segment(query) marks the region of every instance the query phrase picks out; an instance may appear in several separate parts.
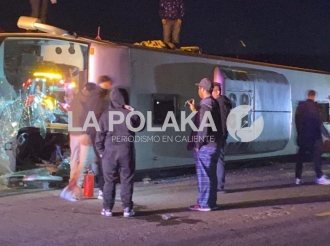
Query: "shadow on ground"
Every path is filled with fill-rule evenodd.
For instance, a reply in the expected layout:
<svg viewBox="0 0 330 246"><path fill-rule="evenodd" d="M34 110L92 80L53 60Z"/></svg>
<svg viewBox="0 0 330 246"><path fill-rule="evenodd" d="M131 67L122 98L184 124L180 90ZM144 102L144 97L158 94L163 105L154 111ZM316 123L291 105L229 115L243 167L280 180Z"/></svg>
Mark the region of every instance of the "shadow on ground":
<svg viewBox="0 0 330 246"><path fill-rule="evenodd" d="M250 208L262 207L269 206L276 208L282 205L292 205L308 203L323 202L330 202L330 196L326 195L313 195L311 196L288 198L281 198L264 200L248 201L235 203L223 204L218 204L218 209L210 212L213 213L217 213L222 212L228 210ZM144 220L147 222L159 222L158 226L165 226L183 224L195 224L201 222L206 223L202 220L188 218L187 216L179 216L179 214L184 212L188 212L189 210L188 206L184 207L166 209L154 210L144 210L148 208L144 207L142 211L137 205L136 208L136 214L134 217L135 219ZM163 219L162 215L166 216L170 215L168 219ZM197 212L192 212L193 213L199 213Z"/></svg>
<svg viewBox="0 0 330 246"><path fill-rule="evenodd" d="M246 188L230 189L226 189L225 193L231 193L244 192L249 191L266 190L271 190L276 189L287 188L298 187L296 188L303 186L308 186L315 185L315 183L313 182L304 182L303 184L298 186L298 185L292 183L286 184L277 185L269 186L264 186L250 187Z"/></svg>

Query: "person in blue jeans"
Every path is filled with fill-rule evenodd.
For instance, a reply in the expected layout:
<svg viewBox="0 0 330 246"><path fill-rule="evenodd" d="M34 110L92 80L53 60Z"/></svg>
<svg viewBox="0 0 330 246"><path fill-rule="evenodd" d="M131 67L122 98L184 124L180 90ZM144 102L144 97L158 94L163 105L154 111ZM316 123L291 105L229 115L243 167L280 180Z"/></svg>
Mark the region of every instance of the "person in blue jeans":
<svg viewBox="0 0 330 246"><path fill-rule="evenodd" d="M187 148L194 151L194 155L196 167L196 171L198 182L198 196L197 203L189 207L190 210L199 211L210 211L217 208L217 162L219 158L219 145L221 144L222 132L220 110L218 102L212 97L213 84L209 79L205 78L197 84L198 88L198 93L201 99L199 106L196 111L193 100L186 101L193 112L197 111L195 118L194 123L198 131L192 130Z"/></svg>
<svg viewBox="0 0 330 246"><path fill-rule="evenodd" d="M98 164L99 168L99 196L102 200L103 181L102 176L101 161L95 145L96 131L95 127L89 127L84 130L83 128L89 112L92 112L98 121L103 113L104 108L105 98L112 83L111 79L107 76L100 76L97 83L88 82L82 90L74 96L70 103L70 108L68 112L69 116L69 122L71 119L71 129L69 129L71 157L70 158L70 179L69 184L62 192L60 196L62 198L71 201L77 201L80 197L80 188L82 187L84 179L84 174L93 162Z"/></svg>

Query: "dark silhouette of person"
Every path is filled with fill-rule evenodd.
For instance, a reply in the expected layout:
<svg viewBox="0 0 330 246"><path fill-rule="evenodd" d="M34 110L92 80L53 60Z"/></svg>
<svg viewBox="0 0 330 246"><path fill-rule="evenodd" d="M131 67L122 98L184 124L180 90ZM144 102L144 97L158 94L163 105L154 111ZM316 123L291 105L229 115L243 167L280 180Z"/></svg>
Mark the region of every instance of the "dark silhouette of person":
<svg viewBox="0 0 330 246"><path fill-rule="evenodd" d="M320 116L316 101L315 100L316 94L317 93L313 90L308 91L308 96L307 100L299 102L296 110L295 117L295 121L297 133L297 144L299 148L297 156L296 169L295 173L296 179L296 184L299 185L302 183L303 160L306 152L310 152L313 157L314 166L316 174L316 183L323 185L330 185L330 180L323 174L321 166L322 165L321 158L321 150L323 142L322 135L323 135L330 139L330 135L324 126Z"/></svg>
<svg viewBox="0 0 330 246"><path fill-rule="evenodd" d="M46 18L48 6L48 1L50 0L28 0L30 1L31 9L31 17L39 18L42 23L46 23ZM53 4L57 3L57 0L51 0L49 1Z"/></svg>

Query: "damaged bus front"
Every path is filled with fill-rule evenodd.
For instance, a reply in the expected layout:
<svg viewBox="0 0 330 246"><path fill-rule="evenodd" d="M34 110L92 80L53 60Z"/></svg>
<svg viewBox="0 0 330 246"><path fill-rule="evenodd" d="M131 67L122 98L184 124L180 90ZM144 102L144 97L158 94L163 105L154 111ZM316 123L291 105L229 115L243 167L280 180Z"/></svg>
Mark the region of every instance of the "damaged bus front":
<svg viewBox="0 0 330 246"><path fill-rule="evenodd" d="M1 148L0 159L0 174L36 168L41 163L57 163L69 156L69 150L67 130L67 112L70 100L76 91L82 88L87 79L88 51L88 44L81 42L73 41L64 37L54 38L50 34L34 33L23 33L19 34L0 34L0 144Z"/></svg>

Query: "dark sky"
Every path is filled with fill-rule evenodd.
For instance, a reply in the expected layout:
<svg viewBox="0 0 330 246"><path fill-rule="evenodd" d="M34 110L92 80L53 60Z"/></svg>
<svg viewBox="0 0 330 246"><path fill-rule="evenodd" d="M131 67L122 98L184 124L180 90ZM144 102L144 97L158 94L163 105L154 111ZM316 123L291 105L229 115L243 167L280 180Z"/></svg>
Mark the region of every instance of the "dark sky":
<svg viewBox="0 0 330 246"><path fill-rule="evenodd" d="M185 0L186 12L182 25L181 40L181 45L195 45L202 48L203 53L222 55L251 59L286 65L298 66L315 69L330 71L330 0L324 0L191 0ZM58 0L57 4L49 6L48 17L48 23L71 31L75 31L78 35L95 37L97 33L97 26L101 25L101 37L112 41L135 42L140 42L144 40L151 40L162 39L162 28L158 13L158 0ZM17 31L16 23L19 15L30 15L29 0L0 0L0 26L7 31ZM242 46L240 40L244 41L246 47Z"/></svg>

